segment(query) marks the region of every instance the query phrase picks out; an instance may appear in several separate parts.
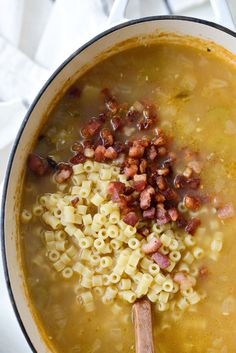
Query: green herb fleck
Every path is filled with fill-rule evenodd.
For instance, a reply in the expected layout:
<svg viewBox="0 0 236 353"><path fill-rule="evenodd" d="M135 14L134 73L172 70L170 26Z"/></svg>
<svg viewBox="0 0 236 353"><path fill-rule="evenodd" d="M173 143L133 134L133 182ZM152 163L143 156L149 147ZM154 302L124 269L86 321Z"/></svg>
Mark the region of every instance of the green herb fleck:
<svg viewBox="0 0 236 353"><path fill-rule="evenodd" d="M190 94L190 92L186 90L180 92L173 98L180 99L184 99L189 98Z"/></svg>
<svg viewBox="0 0 236 353"><path fill-rule="evenodd" d="M76 111L69 111L68 109L67 113L68 115L74 118L76 118L80 116L80 113Z"/></svg>

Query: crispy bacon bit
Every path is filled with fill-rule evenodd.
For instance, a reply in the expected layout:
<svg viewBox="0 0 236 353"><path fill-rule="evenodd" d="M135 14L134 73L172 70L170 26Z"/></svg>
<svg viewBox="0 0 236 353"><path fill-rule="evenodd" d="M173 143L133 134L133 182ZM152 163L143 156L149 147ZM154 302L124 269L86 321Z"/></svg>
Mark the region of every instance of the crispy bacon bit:
<svg viewBox="0 0 236 353"><path fill-rule="evenodd" d="M150 144L150 138L148 136L144 136L144 137L136 142L133 143L136 144L136 143L144 147L145 148L149 146Z"/></svg>
<svg viewBox="0 0 236 353"><path fill-rule="evenodd" d="M192 218L188 223L186 227L185 226L185 231L190 234L193 235L200 224L201 223L199 219L196 218Z"/></svg>
<svg viewBox="0 0 236 353"><path fill-rule="evenodd" d="M124 195L128 196L132 194L135 190L133 187L129 186L125 186L123 193Z"/></svg>
<svg viewBox="0 0 236 353"><path fill-rule="evenodd" d="M105 128L101 130L100 135L102 140L102 144L106 147L112 146L113 144L113 137L109 129Z"/></svg>
<svg viewBox="0 0 236 353"><path fill-rule="evenodd" d="M85 162L86 158L83 153L80 152L78 153L70 159L70 162L75 165L76 164L77 164Z"/></svg>
<svg viewBox="0 0 236 353"><path fill-rule="evenodd" d="M79 201L80 200L79 197L75 197L75 198L71 200L71 203L73 207L75 207Z"/></svg>
<svg viewBox="0 0 236 353"><path fill-rule="evenodd" d="M188 167L192 169L196 174L200 174L202 169L202 162L195 160L191 160L193 161L188 162Z"/></svg>
<svg viewBox="0 0 236 353"><path fill-rule="evenodd" d="M116 200L115 200L117 203L123 215L124 214L128 214L126 213L130 211L130 209L128 206L128 203L126 197L124 196L118 196L120 197Z"/></svg>
<svg viewBox="0 0 236 353"><path fill-rule="evenodd" d="M112 112L114 115L117 112L118 108L118 103L116 99L111 93L109 90L109 89L106 88L101 91L102 95L103 93L105 104L108 110Z"/></svg>
<svg viewBox="0 0 236 353"><path fill-rule="evenodd" d="M167 159L163 161L163 166L168 166L168 167L172 165L177 159L177 157L175 153L173 152L169 152Z"/></svg>
<svg viewBox="0 0 236 353"><path fill-rule="evenodd" d="M147 129L151 126L152 126L156 119L156 109L154 105L146 105L144 109L143 110L143 115L139 121L137 125L139 129L140 130Z"/></svg>
<svg viewBox="0 0 236 353"><path fill-rule="evenodd" d="M105 154L105 158L110 159L112 160L117 158L118 154L117 153L113 147L108 147L106 150Z"/></svg>
<svg viewBox="0 0 236 353"><path fill-rule="evenodd" d="M106 102L106 106L109 111L114 114L116 114L118 110L118 103L114 97L113 97L107 101Z"/></svg>
<svg viewBox="0 0 236 353"><path fill-rule="evenodd" d="M147 166L147 162L144 158L142 161L141 159L141 162L139 166L140 173L142 174L146 172Z"/></svg>
<svg viewBox="0 0 236 353"><path fill-rule="evenodd" d="M164 190L167 188L167 184L164 177L162 176L157 176L156 180L156 184L157 184L159 190L163 191Z"/></svg>
<svg viewBox="0 0 236 353"><path fill-rule="evenodd" d="M187 179L186 184L186 186L192 189L197 189L200 185L200 179L198 178L193 178L195 177Z"/></svg>
<svg viewBox="0 0 236 353"><path fill-rule="evenodd" d="M183 175L176 175L174 182L175 188L177 189L179 189L183 188L188 187L192 189L197 189L199 187L200 183L200 179L198 178L193 177L191 178L187 178Z"/></svg>
<svg viewBox="0 0 236 353"><path fill-rule="evenodd" d="M96 118L92 118L88 123L81 131L82 136L85 138L89 138L93 136L94 136L95 132L96 134L100 128L102 124L103 123Z"/></svg>
<svg viewBox="0 0 236 353"><path fill-rule="evenodd" d="M99 119L97 120L103 123L105 123L106 119L106 114L104 113L100 113L97 119Z"/></svg>
<svg viewBox="0 0 236 353"><path fill-rule="evenodd" d="M122 127L123 126L121 118L118 116L114 116L111 120L111 124L114 131L120 130Z"/></svg>
<svg viewBox="0 0 236 353"><path fill-rule="evenodd" d="M148 182L151 186L156 187L156 176L157 178L156 172L156 168L149 167L147 170L148 174L147 172L148 176Z"/></svg>
<svg viewBox="0 0 236 353"><path fill-rule="evenodd" d="M133 184L136 191L139 192L143 191L145 188L147 184L146 181L135 181L137 182L133 182L135 183Z"/></svg>
<svg viewBox="0 0 236 353"><path fill-rule="evenodd" d="M189 209L194 211L198 210L200 206L200 202L199 198L195 197L191 195L188 194L184 196L184 201L183 199L185 207Z"/></svg>
<svg viewBox="0 0 236 353"><path fill-rule="evenodd" d="M83 153L84 147L81 143L75 142L72 147L72 151Z"/></svg>
<svg viewBox="0 0 236 353"><path fill-rule="evenodd" d="M139 160L134 158L129 158L131 157L127 158L125 163L127 166L134 165L138 166L139 164Z"/></svg>
<svg viewBox="0 0 236 353"><path fill-rule="evenodd" d="M174 180L174 184L176 189L184 188L186 184L187 178L183 175L177 174Z"/></svg>
<svg viewBox="0 0 236 353"><path fill-rule="evenodd" d="M140 130L147 129L151 126L152 126L156 119L156 111L155 106L151 105L146 105L145 109L143 111L143 117L139 120L138 125L137 125Z"/></svg>
<svg viewBox="0 0 236 353"><path fill-rule="evenodd" d="M167 211L172 221L174 221L174 222L178 219L179 215L177 209L174 207L171 208Z"/></svg>
<svg viewBox="0 0 236 353"><path fill-rule="evenodd" d="M28 166L30 170L36 174L36 175L41 176L45 175L48 171L48 164L46 160L35 154L29 154L28 159Z"/></svg>
<svg viewBox="0 0 236 353"><path fill-rule="evenodd" d="M149 118L145 119L144 117L140 119L137 125L138 129L141 130L147 129L151 126L153 125L154 121L153 119Z"/></svg>
<svg viewBox="0 0 236 353"><path fill-rule="evenodd" d="M148 219L154 219L155 217L156 210L155 207L152 207L144 211L143 212L143 218Z"/></svg>
<svg viewBox="0 0 236 353"><path fill-rule="evenodd" d="M125 151L125 144L121 142L116 141L113 146L113 147L118 154Z"/></svg>
<svg viewBox="0 0 236 353"><path fill-rule="evenodd" d="M111 99L106 102L106 106L108 110L112 112L114 115L118 110L118 104L115 98L113 96Z"/></svg>
<svg viewBox="0 0 236 353"><path fill-rule="evenodd" d="M128 167L125 167L124 169L124 173L128 178L133 177L136 173L137 175L138 167L137 165L132 165Z"/></svg>
<svg viewBox="0 0 236 353"><path fill-rule="evenodd" d="M156 136L158 136L163 135L163 131L160 127L156 127L154 130L155 137L154 138L155 140Z"/></svg>
<svg viewBox="0 0 236 353"><path fill-rule="evenodd" d="M120 209L125 209L123 208L127 207L127 202L125 197L123 196L121 196L121 195L116 189L111 196L111 198L113 202L117 202L119 205Z"/></svg>
<svg viewBox="0 0 236 353"><path fill-rule="evenodd" d="M150 148L147 154L149 159L151 160L155 160L155 158L156 158L158 154L155 148L155 146L150 146Z"/></svg>
<svg viewBox="0 0 236 353"><path fill-rule="evenodd" d="M142 174L140 175L136 175L134 176L134 180L133 185L135 190L139 192L143 191L145 188L147 184L147 178L146 174Z"/></svg>
<svg viewBox="0 0 236 353"><path fill-rule="evenodd" d="M177 272L174 276L173 280L180 285L180 288L182 291L185 290L192 288L194 284L194 281L190 278L183 272Z"/></svg>
<svg viewBox="0 0 236 353"><path fill-rule="evenodd" d="M226 219L234 217L235 213L234 208L232 203L228 203L226 204L222 207L217 210L217 214L219 218L223 220Z"/></svg>
<svg viewBox="0 0 236 353"><path fill-rule="evenodd" d="M155 191L153 187L149 186L146 189L141 192L140 197L140 208L144 210L148 209L150 207L151 203L151 198L155 193Z"/></svg>
<svg viewBox="0 0 236 353"><path fill-rule="evenodd" d="M159 204L158 206L157 204L156 220L156 221L158 225L162 225L168 223L170 221L170 217L169 215L162 205L163 204Z"/></svg>
<svg viewBox="0 0 236 353"><path fill-rule="evenodd" d="M185 228L187 224L187 222L185 218L180 214L179 215L179 216L176 222L176 223L179 229L180 228Z"/></svg>
<svg viewBox="0 0 236 353"><path fill-rule="evenodd" d="M108 185L107 192L110 196L111 195L113 201L115 201L119 199L121 193L122 195L125 189L125 184L121 182L110 182Z"/></svg>
<svg viewBox="0 0 236 353"><path fill-rule="evenodd" d="M170 265L170 261L168 257L167 256L162 254L158 252L156 252L151 256L154 261L161 269L165 269L166 268Z"/></svg>
<svg viewBox="0 0 236 353"><path fill-rule="evenodd" d="M147 243L143 244L141 248L144 253L147 254L151 254L157 252L157 251L162 245L161 241L159 241L161 240L157 238L153 238Z"/></svg>
<svg viewBox="0 0 236 353"><path fill-rule="evenodd" d="M166 147L162 146L158 148L158 154L161 158L162 157L166 156L167 152L167 151Z"/></svg>
<svg viewBox="0 0 236 353"><path fill-rule="evenodd" d="M152 140L153 145L160 147L158 146L162 146L166 145L167 141L165 136L163 135L161 135L157 137Z"/></svg>
<svg viewBox="0 0 236 353"><path fill-rule="evenodd" d="M142 158L145 149L144 148L141 144L135 143L134 144L131 148L130 146L129 153L129 157L134 158Z"/></svg>
<svg viewBox="0 0 236 353"><path fill-rule="evenodd" d="M78 148L74 150L77 152L83 152L85 148L94 148L92 141L88 139L89 140L83 140L82 143L83 147L82 145L82 150L77 147Z"/></svg>
<svg viewBox="0 0 236 353"><path fill-rule="evenodd" d="M67 163L59 163L58 166L58 170L56 174L55 175L55 181L60 184L64 182L69 179L72 174L73 171L71 165L70 165Z"/></svg>
<svg viewBox="0 0 236 353"><path fill-rule="evenodd" d="M147 237L149 235L150 231L148 227L147 226L143 226L143 227L137 229L137 232L143 236Z"/></svg>
<svg viewBox="0 0 236 353"><path fill-rule="evenodd" d="M142 181L146 182L147 180L147 174L143 173L144 174L141 174L137 175L139 174L134 175L134 179L133 177L134 183L137 182Z"/></svg>
<svg viewBox="0 0 236 353"><path fill-rule="evenodd" d="M165 196L166 200L170 201L172 200L176 200L178 199L178 195L171 187L167 187L163 192L162 190L162 194Z"/></svg>
<svg viewBox="0 0 236 353"><path fill-rule="evenodd" d="M170 170L170 169L166 167L161 167L163 168L157 169L157 174L160 176L165 176L169 174Z"/></svg>
<svg viewBox="0 0 236 353"><path fill-rule="evenodd" d="M105 158L106 148L103 146L100 145L96 147L94 155L95 157L95 161L99 162L103 162Z"/></svg>
<svg viewBox="0 0 236 353"><path fill-rule="evenodd" d="M138 221L139 219L138 215L135 212L131 211L132 212L128 212L127 216L126 214L125 217L123 219L124 222L129 225L134 227Z"/></svg>
<svg viewBox="0 0 236 353"><path fill-rule="evenodd" d="M128 121L128 122L133 123L135 121L136 121L140 114L137 110L134 109L134 107L131 107L128 111L126 116Z"/></svg>
<svg viewBox="0 0 236 353"><path fill-rule="evenodd" d="M155 196L156 201L159 203L163 203L165 200L165 196L159 193L156 193Z"/></svg>
<svg viewBox="0 0 236 353"><path fill-rule="evenodd" d="M155 105L149 103L145 105L145 109L143 111L144 116L147 120L147 118L155 119L157 115L156 110L156 109Z"/></svg>

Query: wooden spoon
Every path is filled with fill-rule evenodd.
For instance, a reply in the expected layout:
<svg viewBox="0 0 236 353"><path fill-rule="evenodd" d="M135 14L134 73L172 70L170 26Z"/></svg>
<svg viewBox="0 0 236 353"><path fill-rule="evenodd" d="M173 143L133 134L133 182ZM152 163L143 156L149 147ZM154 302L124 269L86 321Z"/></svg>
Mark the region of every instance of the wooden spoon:
<svg viewBox="0 0 236 353"><path fill-rule="evenodd" d="M136 353L154 353L154 349L152 329L152 324L151 305L150 301L146 299L142 299L137 301L133 305L133 320L135 332L135 341Z"/></svg>

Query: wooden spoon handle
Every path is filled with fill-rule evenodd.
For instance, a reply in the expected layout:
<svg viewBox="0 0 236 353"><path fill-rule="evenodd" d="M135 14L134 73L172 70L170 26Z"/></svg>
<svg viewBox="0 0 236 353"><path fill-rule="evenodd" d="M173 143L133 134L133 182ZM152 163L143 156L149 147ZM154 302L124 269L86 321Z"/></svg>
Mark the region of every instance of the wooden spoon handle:
<svg viewBox="0 0 236 353"><path fill-rule="evenodd" d="M137 301L133 304L133 319L135 331L135 341L136 353L154 353L154 349L152 329L151 304L149 300L146 299L142 299Z"/></svg>

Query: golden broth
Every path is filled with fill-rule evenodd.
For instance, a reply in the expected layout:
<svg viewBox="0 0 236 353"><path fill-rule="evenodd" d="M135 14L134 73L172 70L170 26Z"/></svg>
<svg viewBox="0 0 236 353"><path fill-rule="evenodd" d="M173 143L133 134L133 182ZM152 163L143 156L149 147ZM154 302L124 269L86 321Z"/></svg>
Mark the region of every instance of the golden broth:
<svg viewBox="0 0 236 353"><path fill-rule="evenodd" d="M159 125L174 138L175 148L188 147L194 151L198 151L204 163L201 175L203 191L220 194L226 202L231 201L236 208L236 157L234 152L236 132L236 72L233 66L214 56L210 49L200 50L186 46L164 43L130 49L115 55L98 64L79 79L75 85L84 89L80 98L76 101L65 95L54 109L35 148L36 152L43 156L52 155L57 161L66 160L71 155L70 148L74 141L79 140L82 122L99 112L101 102L98 97L100 90L106 87L113 89L119 100L132 104L137 100L147 99L156 104L159 112ZM22 242L22 254L25 264L25 275L31 299L44 331L58 353L99 352L134 352L134 337L131 319L131 305L120 302L122 313L118 315L113 313L112 304L106 306L97 301L95 312L85 313L75 301L74 287L76 278L66 281L52 269L45 255L45 248L38 233L39 226L46 227L38 221L21 226ZM206 293L206 298L186 311L153 312L156 352L197 353L235 353L236 307L236 262L234 258L236 247L234 240L236 229L236 219L224 221L218 221L216 228L224 234L224 248L216 260L205 257L199 262L208 267L209 273L207 277L199 280L197 284L199 291ZM38 178L27 172L22 208L30 209L35 202L37 195L47 192L55 192L55 187L48 177ZM203 235L199 229L195 237L208 254L214 228L215 214L202 214L202 227L207 227ZM181 161L176 165L177 169L182 167Z"/></svg>

